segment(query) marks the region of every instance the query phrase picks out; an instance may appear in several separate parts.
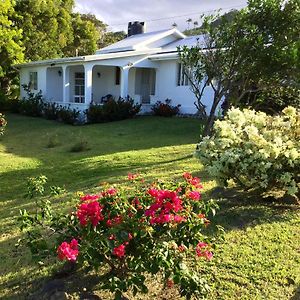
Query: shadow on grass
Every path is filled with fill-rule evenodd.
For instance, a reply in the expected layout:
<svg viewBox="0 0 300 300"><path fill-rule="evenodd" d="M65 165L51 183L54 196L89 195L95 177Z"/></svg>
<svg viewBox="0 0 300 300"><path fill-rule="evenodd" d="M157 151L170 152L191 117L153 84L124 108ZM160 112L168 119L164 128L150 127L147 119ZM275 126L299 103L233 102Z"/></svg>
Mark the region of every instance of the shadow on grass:
<svg viewBox="0 0 300 300"><path fill-rule="evenodd" d="M216 198L220 209L213 220L213 225L221 225L226 231L238 229L242 229L264 223L272 223L292 219L294 211L296 213L300 211L300 206L295 202L293 198L288 197L277 199L271 197L263 198L255 193L247 192L249 193L236 189L225 189L217 187L209 193L212 198Z"/></svg>
<svg viewBox="0 0 300 300"><path fill-rule="evenodd" d="M295 291L295 294L289 299L292 300L300 300L300 285Z"/></svg>

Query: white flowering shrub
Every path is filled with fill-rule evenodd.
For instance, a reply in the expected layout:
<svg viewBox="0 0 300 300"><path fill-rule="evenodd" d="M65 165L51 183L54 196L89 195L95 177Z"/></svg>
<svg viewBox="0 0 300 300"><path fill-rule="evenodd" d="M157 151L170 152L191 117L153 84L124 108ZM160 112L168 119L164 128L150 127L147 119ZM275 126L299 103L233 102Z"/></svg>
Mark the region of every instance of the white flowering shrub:
<svg viewBox="0 0 300 300"><path fill-rule="evenodd" d="M198 144L196 155L206 167L211 175L215 177L221 184L226 186L229 180L233 180L237 184L248 189L257 189L266 192L274 190L282 190L286 193L292 195L296 195L299 190L300 164L300 111L290 106L282 111L281 115L277 116L269 116L262 112L247 109L241 110L233 107L222 121L218 120L215 123L212 137L206 137Z"/></svg>

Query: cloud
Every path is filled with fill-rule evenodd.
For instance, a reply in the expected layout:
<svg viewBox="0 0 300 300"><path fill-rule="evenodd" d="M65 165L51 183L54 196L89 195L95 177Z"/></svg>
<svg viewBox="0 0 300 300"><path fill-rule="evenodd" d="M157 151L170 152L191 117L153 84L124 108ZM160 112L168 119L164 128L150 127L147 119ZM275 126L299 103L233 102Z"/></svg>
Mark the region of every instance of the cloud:
<svg viewBox="0 0 300 300"><path fill-rule="evenodd" d="M97 18L109 25L111 30L122 30L127 31L127 24L131 21L147 21L147 29L150 31L168 28L174 23L178 24L179 29L183 30L187 28L187 19L191 18L195 21L200 22L200 16L202 12L205 12L225 8L224 12L234 8L238 9L246 5L247 0L217 0L213 1L209 0L153 0L99 0L76 0L76 11L83 13L91 13L97 16Z"/></svg>

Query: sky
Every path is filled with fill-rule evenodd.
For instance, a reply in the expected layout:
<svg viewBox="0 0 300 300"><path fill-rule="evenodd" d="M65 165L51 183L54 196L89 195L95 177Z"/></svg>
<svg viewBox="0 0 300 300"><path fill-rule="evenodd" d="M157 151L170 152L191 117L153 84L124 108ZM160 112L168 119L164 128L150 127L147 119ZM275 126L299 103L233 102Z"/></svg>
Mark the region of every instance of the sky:
<svg viewBox="0 0 300 300"><path fill-rule="evenodd" d="M75 11L82 13L92 13L100 20L109 25L109 30L114 31L118 31L123 30L127 32L128 21L146 21L146 31L152 31L171 28L173 23L177 23L179 30L184 30L188 28L188 23L185 21L190 18L194 21L201 23L200 17L203 13L208 14L212 14L214 10L222 9L221 12L226 12L232 9L240 9L245 6L246 6L247 0L75 0L76 4ZM191 23L190 28L194 27Z"/></svg>

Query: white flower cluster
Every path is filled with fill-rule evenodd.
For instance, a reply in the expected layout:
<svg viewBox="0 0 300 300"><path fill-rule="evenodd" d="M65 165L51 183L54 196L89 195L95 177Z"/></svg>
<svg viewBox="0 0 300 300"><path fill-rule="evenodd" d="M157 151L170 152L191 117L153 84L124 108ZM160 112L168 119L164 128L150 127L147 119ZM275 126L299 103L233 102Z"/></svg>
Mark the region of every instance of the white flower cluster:
<svg viewBox="0 0 300 300"><path fill-rule="evenodd" d="M300 167L300 112L293 107L288 107L283 110L281 115L273 117L265 114L265 113L247 109L242 110L235 108L231 109L223 121L216 121L214 127L214 132L212 137L206 137L198 144L196 155L208 169L209 173L217 179L221 184L226 185L228 180L232 180L237 184L241 185L247 188L261 189L263 191L282 190L289 194L294 195L298 192L299 187Z"/></svg>

